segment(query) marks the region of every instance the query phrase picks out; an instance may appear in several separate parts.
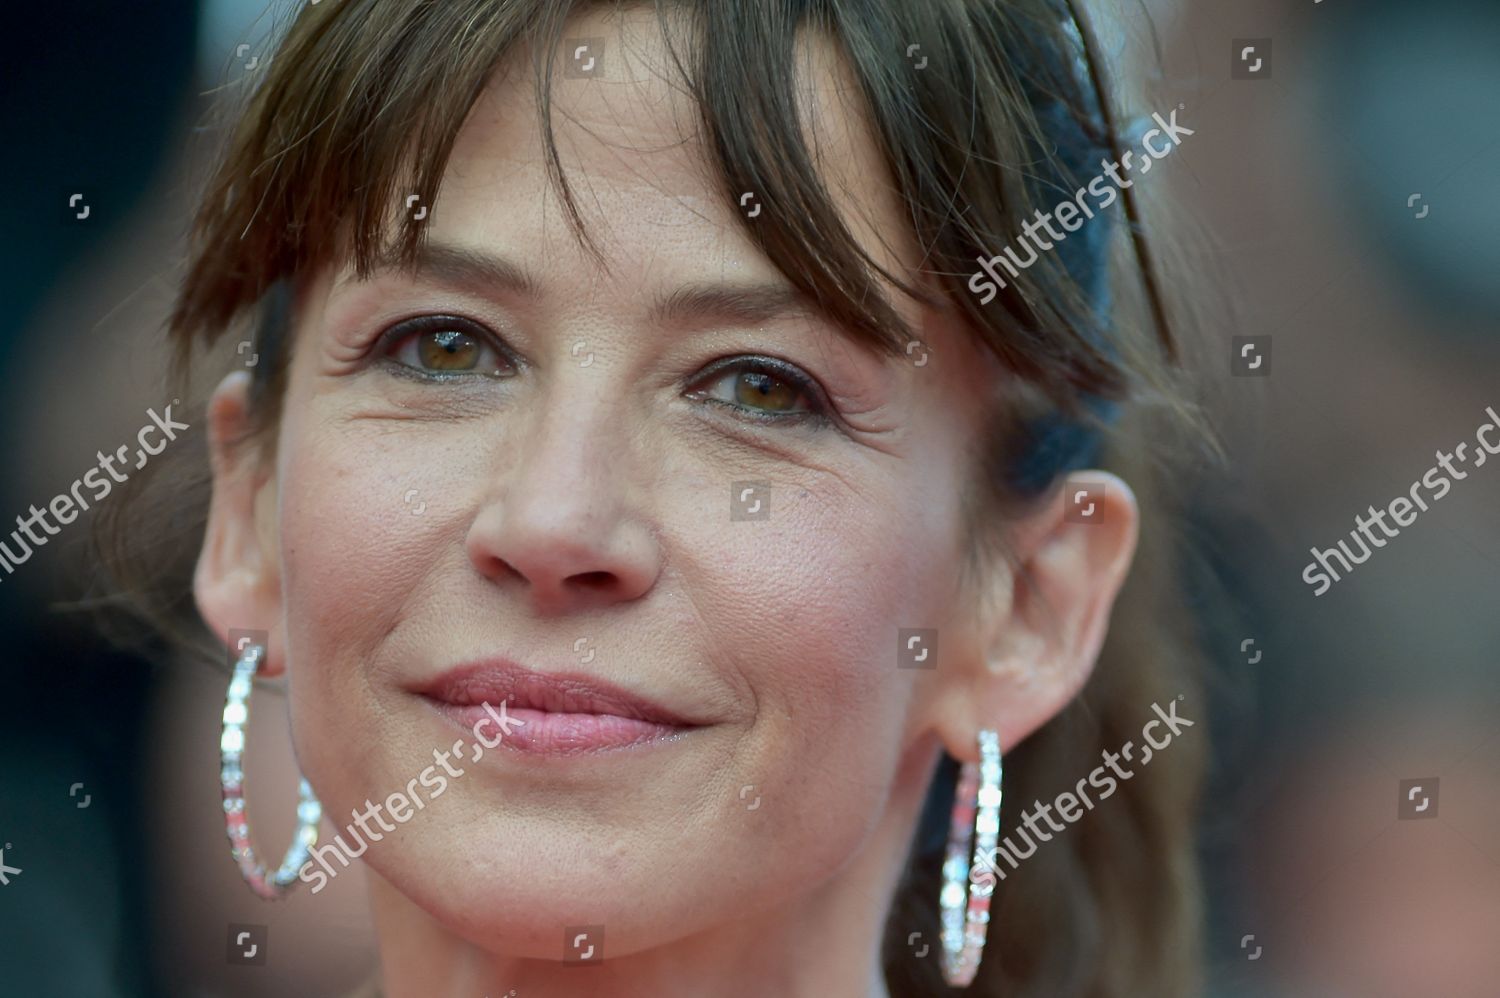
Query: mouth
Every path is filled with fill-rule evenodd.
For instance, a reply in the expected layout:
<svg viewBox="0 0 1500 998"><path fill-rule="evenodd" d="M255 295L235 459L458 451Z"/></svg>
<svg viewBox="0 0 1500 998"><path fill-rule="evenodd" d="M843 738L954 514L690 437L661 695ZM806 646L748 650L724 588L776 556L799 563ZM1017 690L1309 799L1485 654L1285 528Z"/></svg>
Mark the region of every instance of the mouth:
<svg viewBox="0 0 1500 998"><path fill-rule="evenodd" d="M654 701L594 677L577 673L537 671L500 659L461 665L413 689L440 714L472 733L480 722L493 716L485 706L498 709L502 702L513 724L500 738L500 748L543 755L562 755L616 750L676 739L702 725ZM491 720L489 738L493 740L495 724Z"/></svg>

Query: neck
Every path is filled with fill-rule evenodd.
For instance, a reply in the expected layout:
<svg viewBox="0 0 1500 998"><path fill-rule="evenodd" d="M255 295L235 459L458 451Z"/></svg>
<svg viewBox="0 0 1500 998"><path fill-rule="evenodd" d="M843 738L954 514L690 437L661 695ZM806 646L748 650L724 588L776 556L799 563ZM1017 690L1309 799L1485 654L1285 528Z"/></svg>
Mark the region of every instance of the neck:
<svg viewBox="0 0 1500 998"><path fill-rule="evenodd" d="M928 745L909 750L881 823L858 850L817 888L756 911L739 911L732 919L701 927L678 939L618 956L605 949L601 962L585 965L505 953L503 946L483 946L451 930L370 869L371 902L380 945L384 998L487 994L503 998L514 988L517 995L586 993L657 998L711 994L732 998L774 995L840 998L889 998L882 971L881 946L890 904L906 860L911 833L932 768L934 752ZM753 894L754 884L739 886L725 881L718 887L720 904L733 908L736 894Z"/></svg>

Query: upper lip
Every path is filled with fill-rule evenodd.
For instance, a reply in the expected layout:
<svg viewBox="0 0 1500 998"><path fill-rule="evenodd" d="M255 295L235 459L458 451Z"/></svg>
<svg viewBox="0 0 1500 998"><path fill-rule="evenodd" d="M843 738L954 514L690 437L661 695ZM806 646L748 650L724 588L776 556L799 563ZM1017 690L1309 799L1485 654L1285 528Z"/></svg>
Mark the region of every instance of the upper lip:
<svg viewBox="0 0 1500 998"><path fill-rule="evenodd" d="M693 727L698 723L662 705L599 678L575 672L544 672L530 669L506 659L491 659L457 666L416 687L415 692L442 703L457 706L506 703L509 708L527 708L551 712L610 715L677 727Z"/></svg>

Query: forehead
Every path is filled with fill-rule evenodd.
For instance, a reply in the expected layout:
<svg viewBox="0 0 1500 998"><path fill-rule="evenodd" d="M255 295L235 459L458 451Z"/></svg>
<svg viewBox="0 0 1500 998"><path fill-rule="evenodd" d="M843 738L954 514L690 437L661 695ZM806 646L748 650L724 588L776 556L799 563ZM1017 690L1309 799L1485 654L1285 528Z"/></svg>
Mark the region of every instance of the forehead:
<svg viewBox="0 0 1500 998"><path fill-rule="evenodd" d="M781 207L761 202L757 191L727 191L718 161L699 136L702 111L674 63L695 57L686 29L666 36L656 14L647 8L577 14L566 25L551 84L548 126L584 232L598 256L579 242L549 168L532 66L539 53L519 47L503 57L456 137L425 232L429 243L510 264L504 282L484 278L494 267L465 268L489 289L526 287L525 296L558 321L606 325L625 318L641 321L696 288L723 291L736 307L723 309L724 294L711 295L703 313L732 314L753 326L755 313L798 311L814 319L823 311L804 297L800 309L770 308L791 288L786 278L755 244L755 218L774 219ZM882 269L936 292L883 159L859 87L835 43L812 28L798 34L792 79L805 146L834 209L859 247ZM917 371L926 384L941 366L949 379L988 396L1002 380L998 361L951 310L922 306L877 276L900 326L908 362L916 345L949 360ZM894 362L836 321L813 324L843 335L822 342L845 358ZM335 300L361 283L348 261L332 273ZM589 76L570 75L570 61L581 43L596 63ZM740 309L744 291L767 292ZM307 298L325 301L326 289Z"/></svg>
<svg viewBox="0 0 1500 998"><path fill-rule="evenodd" d="M673 63L694 58L686 27L668 26L669 40L655 11L630 7L621 11L586 10L569 20L550 89L549 124L561 167L585 228L612 275L630 285L646 264L692 263L719 273L732 268L736 276L769 278L775 275L745 227L759 214L779 211L753 190L728 191L700 134L700 108ZM531 71L535 52L519 49L506 55L459 133L440 188L432 231L460 241L525 251L539 266L599 267L569 233L562 197L546 173L547 147ZM799 39L795 79L805 139L833 202L858 242L881 264L903 273L917 260L871 133L867 112L832 42L808 30ZM582 76L575 55L584 44L594 65Z"/></svg>

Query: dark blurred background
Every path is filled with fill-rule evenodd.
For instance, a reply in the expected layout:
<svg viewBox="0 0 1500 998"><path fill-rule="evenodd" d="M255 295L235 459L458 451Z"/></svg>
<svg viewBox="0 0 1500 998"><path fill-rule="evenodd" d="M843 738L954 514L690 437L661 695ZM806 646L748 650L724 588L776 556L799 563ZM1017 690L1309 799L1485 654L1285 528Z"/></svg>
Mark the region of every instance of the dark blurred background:
<svg viewBox="0 0 1500 998"><path fill-rule="evenodd" d="M1214 759L1202 830L1209 913L1211 996L1416 996L1491 998L1500 994L1500 501L1500 460L1475 469L1383 548L1320 596L1301 577L1312 548L1333 549L1370 505L1385 506L1500 409L1500 12L1495 0L1152 0L1093 3L1094 17L1132 115L1173 108L1195 133L1139 187L1153 217L1203 275L1202 374L1229 457L1196 494L1192 526L1206 560L1230 593L1231 612L1207 620ZM303 893L269 906L246 891L226 851L216 778L220 674L107 648L68 606L88 590L87 513L0 581L0 837L10 882L0 886L0 993L20 995L331 995L355 985L374 965L361 879L346 873L311 905ZM0 480L0 519L45 504L165 406L160 330L177 278L182 236L213 145L209 111L215 91L250 85L283 2L155 0L151 3L6 4L3 90L5 267L0 272L0 443L15 459ZM292 828L294 781L282 707L259 706L251 761L268 789L253 799L257 826L274 852ZM229 925L270 925L265 964L232 965L226 951ZM1235 374L1233 336L1271 337L1262 374Z"/></svg>

